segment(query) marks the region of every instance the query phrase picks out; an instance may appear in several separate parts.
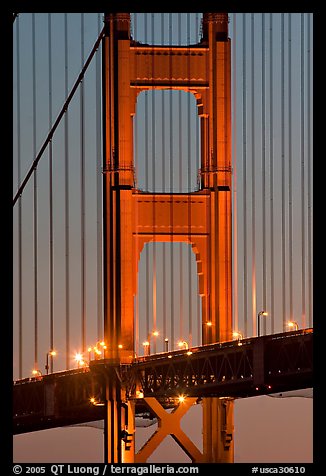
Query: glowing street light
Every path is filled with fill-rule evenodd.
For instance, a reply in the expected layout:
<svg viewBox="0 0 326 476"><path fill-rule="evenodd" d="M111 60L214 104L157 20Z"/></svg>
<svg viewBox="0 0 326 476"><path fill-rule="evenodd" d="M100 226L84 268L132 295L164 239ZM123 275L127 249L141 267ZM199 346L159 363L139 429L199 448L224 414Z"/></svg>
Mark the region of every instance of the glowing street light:
<svg viewBox="0 0 326 476"><path fill-rule="evenodd" d="M105 406L105 402L101 402L96 400L95 397L91 397L90 399L90 403L95 406Z"/></svg>
<svg viewBox="0 0 326 476"><path fill-rule="evenodd" d="M296 331L299 330L299 326L297 322L295 321L289 321L287 324L287 326L291 328L295 328Z"/></svg>
<svg viewBox="0 0 326 476"><path fill-rule="evenodd" d="M260 337L260 320L261 316L268 316L268 313L267 312L263 310L258 313L257 328L257 336Z"/></svg>
<svg viewBox="0 0 326 476"><path fill-rule="evenodd" d="M107 348L107 347L104 341L98 341L94 347L93 346L94 356L95 360L100 358L103 352L105 358L105 351ZM89 361L90 359L90 352L92 349L90 348L88 349L89 353Z"/></svg>
<svg viewBox="0 0 326 476"><path fill-rule="evenodd" d="M178 347L183 348L185 348L187 351L189 347L187 342L185 341L179 341L178 343Z"/></svg>
<svg viewBox="0 0 326 476"><path fill-rule="evenodd" d="M233 337L234 337L238 339L238 344L239 346L243 344L240 342L243 338L243 335L241 333L237 332L233 332Z"/></svg>
<svg viewBox="0 0 326 476"><path fill-rule="evenodd" d="M47 375L49 372L49 355L51 358L51 370L54 371L52 370L53 364L53 357L57 355L57 352L54 350L50 350L46 355L46 363L45 367L46 373Z"/></svg>
<svg viewBox="0 0 326 476"><path fill-rule="evenodd" d="M80 366L84 366L85 364L83 357L84 356L80 353L76 353L74 358L75 358L76 363L77 361L78 368L80 368Z"/></svg>
<svg viewBox="0 0 326 476"><path fill-rule="evenodd" d="M38 376L42 376L42 372L41 371L37 369L33 369L32 371L32 375L35 377Z"/></svg>
<svg viewBox="0 0 326 476"><path fill-rule="evenodd" d="M149 356L150 354L150 342L148 341L144 341L146 342L142 342L144 343L142 344L144 348L144 354L145 356Z"/></svg>

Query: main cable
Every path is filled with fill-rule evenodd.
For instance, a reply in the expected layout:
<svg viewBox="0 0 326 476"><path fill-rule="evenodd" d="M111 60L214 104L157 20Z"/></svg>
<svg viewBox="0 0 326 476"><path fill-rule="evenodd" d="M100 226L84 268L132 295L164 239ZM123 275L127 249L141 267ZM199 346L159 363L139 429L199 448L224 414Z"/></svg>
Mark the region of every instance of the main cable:
<svg viewBox="0 0 326 476"><path fill-rule="evenodd" d="M63 116L66 112L71 101L79 85L82 81L89 65L104 35L105 31L105 26L104 26L96 42L95 43L91 52L75 83L58 116L47 136L39 152L36 157L33 161L31 166L23 181L19 187L13 199L13 207L21 196L31 176L37 168L38 163L42 156L45 150L52 138Z"/></svg>

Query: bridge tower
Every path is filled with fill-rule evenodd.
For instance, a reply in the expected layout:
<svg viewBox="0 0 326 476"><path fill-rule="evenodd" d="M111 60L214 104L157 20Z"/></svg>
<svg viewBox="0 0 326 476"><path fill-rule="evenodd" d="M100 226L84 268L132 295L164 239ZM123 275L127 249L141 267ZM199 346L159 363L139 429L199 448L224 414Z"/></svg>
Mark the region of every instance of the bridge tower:
<svg viewBox="0 0 326 476"><path fill-rule="evenodd" d="M191 245L196 257L200 293L202 305L202 344L232 339L231 223L231 153L230 40L228 36L228 13L203 13L202 40L194 46L155 46L136 43L130 35L130 13L105 13L106 32L103 44L104 161L103 168L104 192L104 332L109 348L106 355L108 364L106 431L105 435L106 461L111 462L145 462L166 434L171 434L194 462L233 462L233 399L203 398L203 454L198 450L179 427L181 416L194 401L190 397L184 408L164 416L158 401L144 399L157 416L159 424L156 434L135 455L134 440L134 402L128 398L116 371L118 365L131 363L135 355L134 342L134 297L137 292L137 269L141 251L146 243L152 241L183 241ZM188 194L145 193L136 188L133 158L133 124L138 93L151 89L179 89L195 95L201 127L201 162L199 190Z"/></svg>

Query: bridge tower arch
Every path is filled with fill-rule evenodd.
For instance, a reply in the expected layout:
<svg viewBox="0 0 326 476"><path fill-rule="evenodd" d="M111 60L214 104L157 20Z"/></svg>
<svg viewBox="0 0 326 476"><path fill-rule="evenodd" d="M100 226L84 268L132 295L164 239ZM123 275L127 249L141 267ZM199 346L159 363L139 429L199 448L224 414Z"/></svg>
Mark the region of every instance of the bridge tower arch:
<svg viewBox="0 0 326 476"><path fill-rule="evenodd" d="M130 31L130 13L105 13L106 32L103 42L103 81L104 153L103 176L104 250L104 337L108 344L107 359L113 366L131 363L134 358L134 297L137 291L137 278L139 257L144 244L150 241L184 241L191 244L196 256L202 307L202 344L232 339L231 218L231 63L227 13L203 13L202 40L198 44L190 46L157 46L140 44L132 39ZM150 89L180 89L195 95L201 128L201 161L199 190L191 193L148 193L136 189L133 154L133 121L138 93ZM134 434L134 404L125 398L123 389L112 373L107 389L106 442L106 458L108 462L142 462L142 458L153 452L161 438L151 438L144 447L136 456L132 437L128 445L128 453L121 441L121 431ZM232 399L203 398L203 454L190 445L188 453L192 461L215 462L233 462L233 403ZM187 436L180 432L178 443L184 448L189 447ZM157 405L148 398L147 403L154 412ZM176 427L179 423L180 412L175 412ZM161 413L158 417L161 424L164 419ZM167 425L159 425L162 432Z"/></svg>

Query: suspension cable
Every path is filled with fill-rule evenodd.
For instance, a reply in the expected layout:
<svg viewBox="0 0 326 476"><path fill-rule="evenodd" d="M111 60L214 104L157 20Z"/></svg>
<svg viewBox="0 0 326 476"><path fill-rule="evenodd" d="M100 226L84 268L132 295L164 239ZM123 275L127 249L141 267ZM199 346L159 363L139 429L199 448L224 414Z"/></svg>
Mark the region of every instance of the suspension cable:
<svg viewBox="0 0 326 476"><path fill-rule="evenodd" d="M37 192L37 173L34 174L33 193L33 205L34 245L34 347L34 369L38 370L38 216L37 209L38 211ZM33 83L33 152L35 155L36 147L36 68L35 45L35 12L32 15L32 61Z"/></svg>
<svg viewBox="0 0 326 476"><path fill-rule="evenodd" d="M102 225L101 227L102 219L102 192L101 185L102 181L101 174L101 164L102 160L101 155L101 129L102 131L101 122L101 55L97 52L96 59L96 155L97 159L96 166L96 175L97 179L96 183L97 209L97 334L98 340L102 340L103 336L102 292ZM101 24L101 14L98 12L98 34L100 34Z"/></svg>
<svg viewBox="0 0 326 476"><path fill-rule="evenodd" d="M246 14L243 12L243 36L242 67L243 80L242 95L242 130L243 152L243 244L245 252L243 254L243 269L244 311L244 334L248 336L247 300L247 252L246 254L247 246L247 180L246 182L247 174L247 147L246 140L247 136L246 119L246 70Z"/></svg>
<svg viewBox="0 0 326 476"><path fill-rule="evenodd" d="M161 171L162 175L162 190L164 194L166 192L165 173L166 163L165 140L165 98L166 100L165 90L162 89L161 94L162 103L161 101L162 115L162 167ZM163 242L162 257L162 263L163 267L162 272L163 273L162 277L163 281L162 285L163 301L163 335L164 339L168 339L167 328L167 321L166 316L167 312L166 299L166 244L167 243ZM164 46L164 13L161 13L161 42Z"/></svg>
<svg viewBox="0 0 326 476"><path fill-rule="evenodd" d="M301 284L302 288L301 294L302 316L301 314L302 327L306 327L306 279L305 244L305 218L304 214L305 200L305 152L304 154L305 146L305 117L304 100L305 96L304 91L305 86L304 79L304 45L305 41L304 32L304 14L301 12L301 59L300 63L301 73L300 77L301 99L301 232L301 267L302 280Z"/></svg>
<svg viewBox="0 0 326 476"><path fill-rule="evenodd" d="M288 219L289 221L289 293L290 315L290 320L293 320L293 224L292 187L292 83L292 48L291 46L292 38L291 13L288 13L288 83L288 117L289 121L288 142L289 164L288 191L289 215Z"/></svg>
<svg viewBox="0 0 326 476"><path fill-rule="evenodd" d="M170 315L171 323L171 345L174 346L174 275L173 271L174 261L173 234L173 169L173 129L174 125L173 118L173 105L172 90L169 96L169 98L170 128L170 190L171 196L170 219L171 233L170 240L171 238L170 253L171 279L171 317ZM169 46L172 47L172 13L169 13ZM172 57L170 54L169 58L170 74L170 78L172 74Z"/></svg>
<svg viewBox="0 0 326 476"><path fill-rule="evenodd" d="M274 313L274 274L274 169L273 165L274 155L274 144L273 139L274 133L273 120L274 122L273 113L273 40L273 13L270 13L270 62L269 66L270 80L270 101L269 105L270 111L270 141L269 145L270 153L269 171L270 181L270 242L271 276L270 300L271 312L271 333L274 333L275 316Z"/></svg>
<svg viewBox="0 0 326 476"><path fill-rule="evenodd" d="M82 352L85 352L86 348L86 287L85 264L85 186L85 111L84 88L84 82L82 82L80 88L80 144L81 154L80 184L81 206L81 325L82 347ZM81 65L84 65L84 13L81 13Z"/></svg>
<svg viewBox="0 0 326 476"><path fill-rule="evenodd" d="M201 344L203 336L202 338L201 307L201 300L199 294L197 294L197 344ZM199 141L199 128L197 125L196 129L195 140L196 162L196 170L197 174L199 174L200 168L200 164ZM195 21L197 36L197 43L199 43L199 33L200 29L199 16L197 12L196 14L196 21ZM200 189L200 180L198 184L198 189ZM198 276L197 278L197 284L198 282Z"/></svg>
<svg viewBox="0 0 326 476"><path fill-rule="evenodd" d="M56 120L48 134L47 137L40 150L33 162L25 178L18 189L13 199L13 207L21 195L24 189L34 171L36 170L38 163L42 156L47 146L52 139L53 135L59 124L62 117L66 112L68 108L70 102L73 97L76 90L83 79L86 71L94 55L97 50L102 39L104 35L105 30L105 26L104 26L92 50L73 87L60 112Z"/></svg>
<svg viewBox="0 0 326 476"><path fill-rule="evenodd" d="M53 259L53 156L52 139L49 144L49 242L49 253L50 257L49 270L49 295L50 301L49 305L50 319L50 350L52 351L54 347L54 314L53 310L54 304L54 292ZM49 128L51 127L52 121L52 43L51 12L48 15L48 47L49 69ZM53 373L53 360L51 355L50 364L50 372Z"/></svg>
<svg viewBox="0 0 326 476"><path fill-rule="evenodd" d="M179 250L179 281L180 285L179 296L179 335L180 339L184 339L183 318L184 311L183 310L183 244L181 241L178 246ZM183 173L182 172L182 155L183 153L182 144L182 92L180 89L178 92L178 118L179 140L179 192L181 192L183 183L182 182ZM178 45L181 46L181 13L178 13Z"/></svg>
<svg viewBox="0 0 326 476"><path fill-rule="evenodd" d="M138 270L137 283L137 290L135 308L136 306L135 325L136 330L135 333L135 340L136 348L139 352L139 344L140 346L139 338L140 330L139 307L140 299L139 301L140 287L140 282L139 275L140 277L138 260L139 238L138 232L137 230L135 240L136 238L136 248L137 252L135 255L135 270ZM136 119L135 124L135 163L136 185L138 189L138 173L139 169L138 148L138 122ZM136 12L134 15L134 23L133 28L134 34L134 38L136 41L138 35L137 20L138 16ZM137 77L138 65L138 56L136 53L135 58L135 72ZM135 212L135 223L138 224L138 207L136 207Z"/></svg>
<svg viewBox="0 0 326 476"><path fill-rule="evenodd" d="M251 17L251 133L252 169L251 197L252 201L251 208L252 213L251 217L252 233L251 237L252 251L252 317L253 329L256 323L256 293L257 295L256 286L256 206L255 208L256 200L255 188L256 182L255 159L255 80L254 82L255 75L254 46L255 42L254 29L254 15L252 12Z"/></svg>
<svg viewBox="0 0 326 476"><path fill-rule="evenodd" d="M232 137L233 175L233 211L232 215L233 219L233 290L233 326L236 331L239 327L238 304L238 240L237 233L238 233L237 220L237 149L236 145L237 141L237 137L236 128L237 124L236 120L237 114L237 106L236 102L237 94L237 67L236 54L237 50L236 45L236 36L237 32L236 23L236 13L234 13L232 19L233 19L232 24L232 69L233 73L232 77L233 81L233 89L232 93L233 99L233 110L232 131L233 135Z"/></svg>
<svg viewBox="0 0 326 476"><path fill-rule="evenodd" d="M311 43L311 23L313 15L308 13L307 45L307 67L308 71L307 78L307 203L308 207L307 214L308 238L307 236L308 246L308 255L307 259L308 261L307 265L308 269L308 316L309 314L308 323L309 327L312 327L313 322L312 315L312 204L311 181L312 172L311 149L311 78L312 66Z"/></svg>
<svg viewBox="0 0 326 476"><path fill-rule="evenodd" d="M64 172L65 180L65 295L66 333L66 344L65 348L66 352L66 369L70 369L70 258L69 254L70 242L70 232L69 197L70 199L69 192L69 114L67 110L64 122L64 157L65 168ZM64 15L64 40L65 62L65 98L68 94L68 35L67 12Z"/></svg>
<svg viewBox="0 0 326 476"><path fill-rule="evenodd" d="M284 132L285 125L284 114L285 116L284 91L284 82L285 78L284 71L284 40L285 42L284 33L284 13L281 13L281 153L282 161L281 184L282 190L281 203L281 214L282 234L281 232L282 240L282 310L283 324L285 319L286 311L286 293L285 270L285 235L286 231L285 226L285 130Z"/></svg>
<svg viewBox="0 0 326 476"><path fill-rule="evenodd" d="M22 203L20 200L18 208L18 295L19 335L19 344L18 359L19 377L21 380L23 373L23 319L22 296ZM17 20L16 35L16 54L17 62L16 60L17 78L17 157L18 161L17 168L17 179L19 184L21 180L21 106L20 83L20 27L19 17Z"/></svg>
<svg viewBox="0 0 326 476"><path fill-rule="evenodd" d="M191 267L192 261L191 234L191 184L192 160L191 137L190 105L190 101L191 99L189 91L187 97L187 129L188 147L187 151L188 161L187 189L188 197L188 221L189 225L188 248L188 294L189 298L188 307L188 323L189 341L189 345L192 346L193 335L192 322L192 296L193 292ZM190 15L191 14L187 13L187 45L190 52ZM188 55L187 66L187 76L190 82L190 55Z"/></svg>
<svg viewBox="0 0 326 476"><path fill-rule="evenodd" d="M262 261L262 309L267 309L267 297L266 274L266 115L265 92L265 67L266 69L265 60L265 14L262 12L262 46L261 50L262 74L262 102L261 106L262 120ZM264 328L266 334L266 320L264 320Z"/></svg>
<svg viewBox="0 0 326 476"><path fill-rule="evenodd" d="M149 146L148 131L148 91L145 91L145 189L148 193L148 183L149 157L148 144ZM146 332L148 337L150 333L149 300L149 296L150 292L149 290L150 286L149 279L149 251L148 246L145 246L146 270ZM147 20L147 13L144 13L144 18L145 40L146 45L148 41L147 36L148 31Z"/></svg>
<svg viewBox="0 0 326 476"><path fill-rule="evenodd" d="M152 182L151 187L155 195L156 191L156 175L155 163L156 159L155 128L155 91L153 88L151 96L151 101L152 109L151 107L152 123L151 127L152 137ZM156 244L155 233L153 239L152 255L153 271L153 287L152 291L153 295L152 299L153 311L153 331L157 332L157 287L156 250ZM154 12L151 15L151 44L154 45ZM152 220L155 230L156 216L155 197L152 206ZM156 349L157 337L155 333L154 338L154 354L158 350ZM154 62L152 62L152 76L154 79Z"/></svg>

